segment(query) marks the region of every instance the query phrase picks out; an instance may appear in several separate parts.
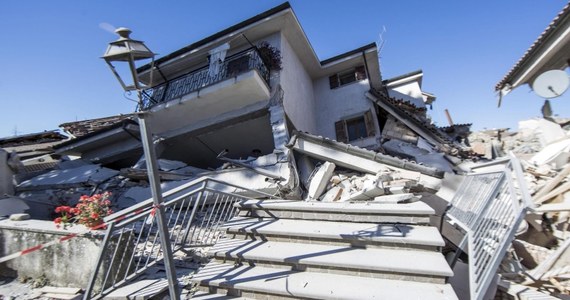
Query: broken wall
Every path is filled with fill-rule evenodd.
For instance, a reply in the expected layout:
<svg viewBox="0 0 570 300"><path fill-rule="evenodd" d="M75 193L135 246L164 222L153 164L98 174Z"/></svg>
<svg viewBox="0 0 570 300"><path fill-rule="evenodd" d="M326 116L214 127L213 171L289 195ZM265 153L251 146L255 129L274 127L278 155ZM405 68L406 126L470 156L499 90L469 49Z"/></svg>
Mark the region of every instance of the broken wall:
<svg viewBox="0 0 570 300"><path fill-rule="evenodd" d="M388 90L389 96L396 99L401 99L406 101L418 107L425 108L424 97L420 85L418 81L413 81L405 84L394 86L390 86Z"/></svg>
<svg viewBox="0 0 570 300"><path fill-rule="evenodd" d="M387 139L393 138L397 139L414 144L417 144L418 140L418 135L411 130L404 124L395 119L393 116L389 115L382 131L382 138Z"/></svg>

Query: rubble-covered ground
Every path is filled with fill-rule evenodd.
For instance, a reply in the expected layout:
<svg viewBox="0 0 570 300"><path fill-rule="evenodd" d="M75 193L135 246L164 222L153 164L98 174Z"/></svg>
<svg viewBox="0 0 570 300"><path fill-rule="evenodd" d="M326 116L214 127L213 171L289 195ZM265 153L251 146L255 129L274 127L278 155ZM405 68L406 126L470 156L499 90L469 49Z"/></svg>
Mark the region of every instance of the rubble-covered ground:
<svg viewBox="0 0 570 300"><path fill-rule="evenodd" d="M570 122L565 119L549 120L537 118L520 122L518 130L500 129L473 132L464 143L472 155L466 158L450 160L441 153L428 153L439 157L431 166L428 161L414 161L419 148L406 146L395 140L384 142L388 146L395 146L392 152L408 154L396 159L404 168L384 165L374 174L365 171L366 165L359 170L345 166L342 160L316 158L305 152L296 159L295 173L288 182L297 184L298 190L292 192L285 186L261 180L259 186L250 188L268 190L285 198L309 201L336 202L368 201L386 203L402 203L424 201L441 213L446 204L437 203L438 182L445 182L446 178L437 178L437 172L460 175L480 164L502 160L507 154L512 153L522 162L526 184L535 206L529 210L498 271L501 277L496 299L512 299L512 295L524 290L562 298L570 296L570 234L568 230L570 220ZM10 214L29 206L28 212L34 218L49 220L53 218L51 212L56 205L74 205L80 195L112 190L115 210L127 208L151 197L143 161L128 169L116 170L78 160L64 160L54 168L36 176L25 178L17 185L15 197L0 199L6 203L10 202ZM241 167L249 165L249 172L260 169L282 175L286 173L287 157L279 153L228 163L216 170L202 170L177 161L159 160L163 190L169 190L204 175L230 181L244 174ZM35 279L1 277L0 299L47 299L41 286L50 283ZM200 256L179 253L180 262L197 267L200 263ZM444 251L452 251L456 248L451 243ZM422 171L410 171L409 164ZM437 226L441 220L435 218L432 225ZM311 137L319 142L324 142L318 137ZM357 149L360 153L369 150Z"/></svg>
<svg viewBox="0 0 570 300"><path fill-rule="evenodd" d="M497 159L508 153L512 153L521 160L524 170L524 178L535 207L530 209L498 272L503 280L503 290L508 290L514 293L524 290L530 290L565 299L570 299L570 232L568 232L570 220L570 119L547 120L538 118L529 120L520 121L518 130L502 129L474 132L469 137L469 142L473 150L485 160Z"/></svg>

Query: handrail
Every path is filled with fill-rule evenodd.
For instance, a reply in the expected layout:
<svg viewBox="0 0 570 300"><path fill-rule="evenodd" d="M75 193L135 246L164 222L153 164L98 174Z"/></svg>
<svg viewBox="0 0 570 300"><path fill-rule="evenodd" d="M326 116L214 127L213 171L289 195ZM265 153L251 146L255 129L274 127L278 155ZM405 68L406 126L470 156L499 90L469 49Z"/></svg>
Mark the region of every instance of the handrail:
<svg viewBox="0 0 570 300"><path fill-rule="evenodd" d="M459 249L467 243L469 254L469 271L470 299L475 300L483 299L494 277L501 260L510 244L519 225L527 211L532 204L520 167L520 162L511 154L510 160L503 171L470 174L466 175L456 192L447 211L447 216L467 233L460 244Z"/></svg>
<svg viewBox="0 0 570 300"><path fill-rule="evenodd" d="M84 295L84 299L101 299L115 289L135 279L149 268L163 260L173 261L174 257L162 251L160 232L157 228L152 199L148 199L130 208L124 209L104 219L107 231L100 247L99 257ZM161 204L164 209L167 227L168 240L174 253L185 247L213 245L222 234L220 230L222 224L237 214L238 208L234 205L241 201L254 199L238 193L243 192L251 193L268 198L278 198L270 194L254 190L209 177L201 177L168 191L164 193L165 201Z"/></svg>
<svg viewBox="0 0 570 300"><path fill-rule="evenodd" d="M204 182L212 182L224 185L228 187L232 187L259 195L263 197L272 198L276 199L277 197L274 195L244 187L224 181L206 176L204 176L199 178L182 185L169 190L163 193L163 197L167 203L169 201L167 198L173 195L182 191L198 185ZM141 211L152 208L153 202L152 197L139 203L124 209L116 212L104 218L104 223L110 222L125 215L131 214L137 211ZM188 196L188 194L193 192L192 190L187 193L180 196L181 197Z"/></svg>

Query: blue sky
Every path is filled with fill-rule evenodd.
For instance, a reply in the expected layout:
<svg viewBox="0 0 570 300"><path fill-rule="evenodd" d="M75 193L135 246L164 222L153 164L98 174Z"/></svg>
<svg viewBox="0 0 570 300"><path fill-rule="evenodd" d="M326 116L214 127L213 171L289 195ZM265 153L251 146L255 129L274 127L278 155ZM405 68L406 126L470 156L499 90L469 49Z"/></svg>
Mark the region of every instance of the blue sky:
<svg viewBox="0 0 570 300"><path fill-rule="evenodd" d="M302 1L292 0L291 4L312 45L321 60L376 41L385 27L381 57L381 71L385 79L420 69L424 71L423 89L438 96L431 114L437 125L447 126L444 109L449 110L455 123L474 123L473 129L510 127L516 130L517 121L539 116L543 101L526 87L519 88L505 98L501 108L497 108L494 86L507 73L567 2L558 0L460 1ZM143 40L160 57L282 3L274 0L160 1L61 0L51 1L1 0L0 5L0 59L3 69L0 73L0 137L57 129L60 123L132 112L136 105L124 98L122 89L100 58L109 42L115 39L115 35L101 28L103 23L132 28L132 38ZM551 101L555 113L570 118L570 91L561 97Z"/></svg>

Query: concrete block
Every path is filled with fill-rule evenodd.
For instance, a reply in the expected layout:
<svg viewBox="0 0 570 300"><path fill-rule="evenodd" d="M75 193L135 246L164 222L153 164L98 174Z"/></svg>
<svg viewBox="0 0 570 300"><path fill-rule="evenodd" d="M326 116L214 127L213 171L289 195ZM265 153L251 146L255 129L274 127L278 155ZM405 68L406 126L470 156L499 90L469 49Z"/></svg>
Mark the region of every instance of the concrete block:
<svg viewBox="0 0 570 300"><path fill-rule="evenodd" d="M345 191L346 190L341 187L337 186L335 186L325 193L321 199L321 201L326 202L335 202L341 199L341 197Z"/></svg>
<svg viewBox="0 0 570 300"><path fill-rule="evenodd" d="M376 197L384 194L384 189L381 187L375 187L373 188L367 189L351 194L349 200L356 201L362 201L374 199Z"/></svg>
<svg viewBox="0 0 570 300"><path fill-rule="evenodd" d="M356 192L351 194L349 199L354 201L363 200L369 200L373 199L378 196L384 195L384 188L382 183L377 176L375 179L363 181L362 190Z"/></svg>
<svg viewBox="0 0 570 300"><path fill-rule="evenodd" d="M384 195L375 197L373 201L375 202L388 203L398 203L412 199L415 195L411 193L404 193L402 194Z"/></svg>
<svg viewBox="0 0 570 300"><path fill-rule="evenodd" d="M325 190L325 189L329 182L332 176L336 166L335 163L325 162L318 170L313 177L310 183L308 191L308 198L310 200L319 198Z"/></svg>

